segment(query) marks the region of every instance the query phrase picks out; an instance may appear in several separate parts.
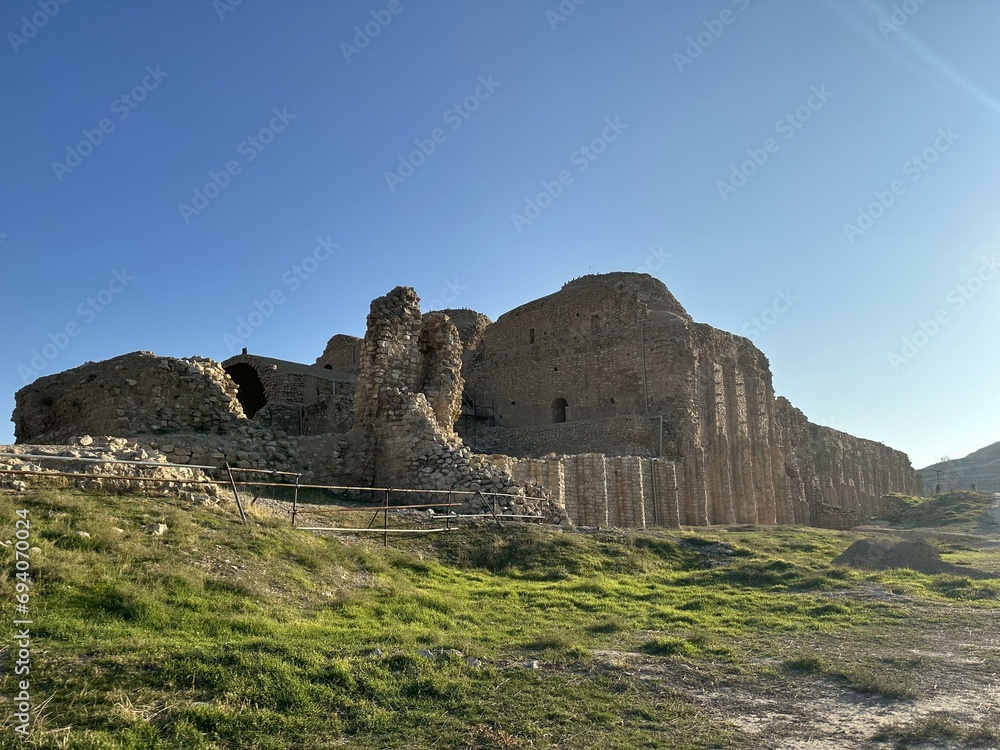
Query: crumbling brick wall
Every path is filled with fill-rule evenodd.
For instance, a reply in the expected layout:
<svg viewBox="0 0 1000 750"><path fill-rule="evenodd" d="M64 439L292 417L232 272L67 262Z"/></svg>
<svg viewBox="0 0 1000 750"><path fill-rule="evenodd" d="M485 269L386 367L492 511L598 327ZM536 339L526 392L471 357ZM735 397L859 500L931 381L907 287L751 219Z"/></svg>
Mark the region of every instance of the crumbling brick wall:
<svg viewBox="0 0 1000 750"><path fill-rule="evenodd" d="M353 398L356 375L349 373L244 353L230 358L221 363L238 387L237 396L247 417L261 425L293 435L315 433L325 426L332 432L341 432L351 428L339 418L337 399ZM308 429L305 411L310 409Z"/></svg>

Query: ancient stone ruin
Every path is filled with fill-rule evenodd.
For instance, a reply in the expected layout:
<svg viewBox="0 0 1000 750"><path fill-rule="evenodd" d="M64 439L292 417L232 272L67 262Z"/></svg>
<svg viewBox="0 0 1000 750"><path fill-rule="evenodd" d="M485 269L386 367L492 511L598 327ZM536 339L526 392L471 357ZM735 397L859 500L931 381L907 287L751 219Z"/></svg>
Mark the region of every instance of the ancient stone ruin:
<svg viewBox="0 0 1000 750"><path fill-rule="evenodd" d="M921 483L904 453L812 423L785 399L774 395L767 358L748 339L695 322L662 283L645 274L614 273L580 277L557 292L517 308L494 321L470 309L421 313L415 291L401 286L372 303L364 339L336 334L312 366L245 353L219 363L199 358L180 360L138 352L41 378L17 392L14 418L17 443L70 443L83 434L129 438L136 447L176 462L302 471L308 480L335 484L497 492L512 496L505 511L586 525L638 527L729 523L852 526L878 514L883 494L919 492Z"/></svg>

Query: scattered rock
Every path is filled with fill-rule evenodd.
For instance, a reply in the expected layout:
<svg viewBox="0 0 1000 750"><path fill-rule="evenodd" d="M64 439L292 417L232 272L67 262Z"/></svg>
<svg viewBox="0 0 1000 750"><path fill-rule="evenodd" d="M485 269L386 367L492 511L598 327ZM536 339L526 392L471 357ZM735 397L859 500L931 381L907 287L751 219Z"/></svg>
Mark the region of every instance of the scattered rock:
<svg viewBox="0 0 1000 750"><path fill-rule="evenodd" d="M83 538L90 538L91 536L88 532L84 531L78 531L74 532L76 536Z"/></svg>
<svg viewBox="0 0 1000 750"><path fill-rule="evenodd" d="M168 530L168 525L161 523L154 523L145 528L148 533L154 536L163 536Z"/></svg>

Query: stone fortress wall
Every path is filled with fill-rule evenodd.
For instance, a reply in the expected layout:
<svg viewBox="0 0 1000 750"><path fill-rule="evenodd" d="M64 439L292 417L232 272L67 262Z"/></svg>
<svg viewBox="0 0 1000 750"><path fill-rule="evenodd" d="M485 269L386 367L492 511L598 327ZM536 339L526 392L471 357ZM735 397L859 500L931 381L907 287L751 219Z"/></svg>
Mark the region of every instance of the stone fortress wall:
<svg viewBox="0 0 1000 750"><path fill-rule="evenodd" d="M495 404L495 426L483 424L470 441L478 449L518 456L595 454L665 459L674 463L681 523L816 523L818 503L870 516L878 512L879 498L887 492L917 492L921 484L904 453L811 423L784 399L774 395L768 360L748 339L695 322L661 283L645 275L623 273L584 277L565 285L561 291L508 312L487 329L476 355L467 359L464 375L477 400ZM617 474L621 477L643 476L628 491L638 499L652 484L650 468Z"/></svg>
<svg viewBox="0 0 1000 750"><path fill-rule="evenodd" d="M401 286L372 303L365 338L335 335L313 366L242 353L220 365L204 359L178 360L140 352L40 379L18 392L14 417L18 442L63 442L83 434L137 438L139 444L185 462L238 465L304 471L316 482L508 492L513 498L505 509L590 525L668 526L722 523L832 525L878 514L882 494L919 492L920 482L904 453L809 422L801 412L774 394L768 360L748 339L694 322L662 283L645 274L615 273L574 279L554 294L518 307L494 321L470 309L422 313L414 290Z"/></svg>

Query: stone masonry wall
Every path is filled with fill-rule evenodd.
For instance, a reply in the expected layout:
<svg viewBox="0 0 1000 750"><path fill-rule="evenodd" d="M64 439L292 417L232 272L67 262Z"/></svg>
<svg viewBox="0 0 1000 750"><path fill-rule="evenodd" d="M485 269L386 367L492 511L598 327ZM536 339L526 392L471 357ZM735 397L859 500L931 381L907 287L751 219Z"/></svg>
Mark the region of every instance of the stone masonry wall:
<svg viewBox="0 0 1000 750"><path fill-rule="evenodd" d="M621 273L597 277L585 277L566 284L559 293L531 302L503 315L486 329L479 352L466 366L467 392L481 398L495 398L497 423L502 426L516 428L553 423L553 403L560 398L566 400L566 422L576 422L648 413L644 399L642 356L643 329L640 325L652 308L668 316L688 316L661 283L645 275Z"/></svg>
<svg viewBox="0 0 1000 750"><path fill-rule="evenodd" d="M39 379L17 391L13 418L17 443L55 444L68 442L73 436L98 435L125 437L140 433L189 431L196 433L220 433L228 431L245 417L236 396L236 386L218 363L202 358L179 359L157 356L149 352L135 352L101 362L91 363Z"/></svg>
<svg viewBox="0 0 1000 750"><path fill-rule="evenodd" d="M363 346L363 339L345 334L337 334L330 339L322 355L316 360L315 364L322 367L330 366L334 370L348 370L358 367Z"/></svg>
<svg viewBox="0 0 1000 750"><path fill-rule="evenodd" d="M812 423L785 399L775 397L767 358L747 339L693 321L662 283L645 274L617 273L576 279L557 293L515 309L494 323L472 310L441 312L421 314L415 291L403 286L372 302L366 338L333 336L319 360L335 370L241 354L222 365L200 358L181 360L139 352L42 378L18 391L14 419L18 443L64 443L79 435L134 437L143 450L160 452L174 462L303 471L317 482L509 493L504 512L586 524L642 527L715 524L850 524L879 514L884 494L920 492L920 481L904 453ZM465 391L479 405L495 405L495 414L474 420L468 446L455 431Z"/></svg>
<svg viewBox="0 0 1000 750"><path fill-rule="evenodd" d="M515 309L486 329L481 348L466 365L467 389L496 404L498 429L476 425L475 444L481 450L527 455L604 453L663 457L676 461L679 517L686 523L805 524L816 521L816 505L820 502L869 514L886 491L911 492L918 480L905 454L813 424L774 393L768 359L749 339L694 322L660 282L645 275L625 273L588 277L566 284L560 292ZM565 398L565 423L554 424L553 400ZM661 415L664 427L661 452L658 426Z"/></svg>
<svg viewBox="0 0 1000 750"><path fill-rule="evenodd" d="M879 516L882 511L882 497L889 493L919 494L923 489L919 476L912 468L907 456L880 443L855 437L839 431L808 422L803 413L783 398L778 398L776 410L778 434L793 494L800 495L809 506L816 507L821 503L853 511L866 518ZM802 522L817 522L815 516Z"/></svg>
<svg viewBox="0 0 1000 750"><path fill-rule="evenodd" d="M467 308L445 309L436 312L447 315L458 331L465 352L470 353L480 348L483 342L486 329L492 322L486 315Z"/></svg>
<svg viewBox="0 0 1000 750"><path fill-rule="evenodd" d="M567 514L574 524L584 526L639 528L654 527L671 527L698 524L698 518L682 515L678 504L679 492L678 478L680 474L676 462L663 459L585 454L535 459L516 459L500 454L489 457L494 465L507 471L517 479L535 481L547 488L556 502L565 506Z"/></svg>
<svg viewBox="0 0 1000 750"><path fill-rule="evenodd" d="M304 408L304 430L306 435L316 435L332 433L343 433L348 431L353 427L354 409L354 387L349 394L338 394L334 396L322 397L315 403Z"/></svg>
<svg viewBox="0 0 1000 750"><path fill-rule="evenodd" d="M562 507L543 498L537 499L542 489L525 482L517 482L508 472L491 465L489 461L462 444L453 426L460 409L463 383L460 375L462 350L459 334L446 315L434 313L421 317L417 295L411 288L400 287L372 302L360 365L355 406L355 428L370 432L374 449L374 480L377 485L405 488L498 492L512 495L506 511L517 514L535 514L557 523L567 519Z"/></svg>
<svg viewBox="0 0 1000 750"><path fill-rule="evenodd" d="M464 441L476 451L489 454L500 453L517 457L539 457L549 453L574 454L590 452L595 445L607 445L606 454L613 455L657 456L659 449L659 418L628 415L618 417L587 421L513 428L478 426L474 434L463 434ZM672 440L669 432L665 430L665 444Z"/></svg>
<svg viewBox="0 0 1000 750"><path fill-rule="evenodd" d="M310 405L323 396L331 396L353 386L352 381L338 382L335 374L323 368L315 368L249 354L240 354L225 360L222 364L226 369L242 364L252 368L263 387L267 400Z"/></svg>

